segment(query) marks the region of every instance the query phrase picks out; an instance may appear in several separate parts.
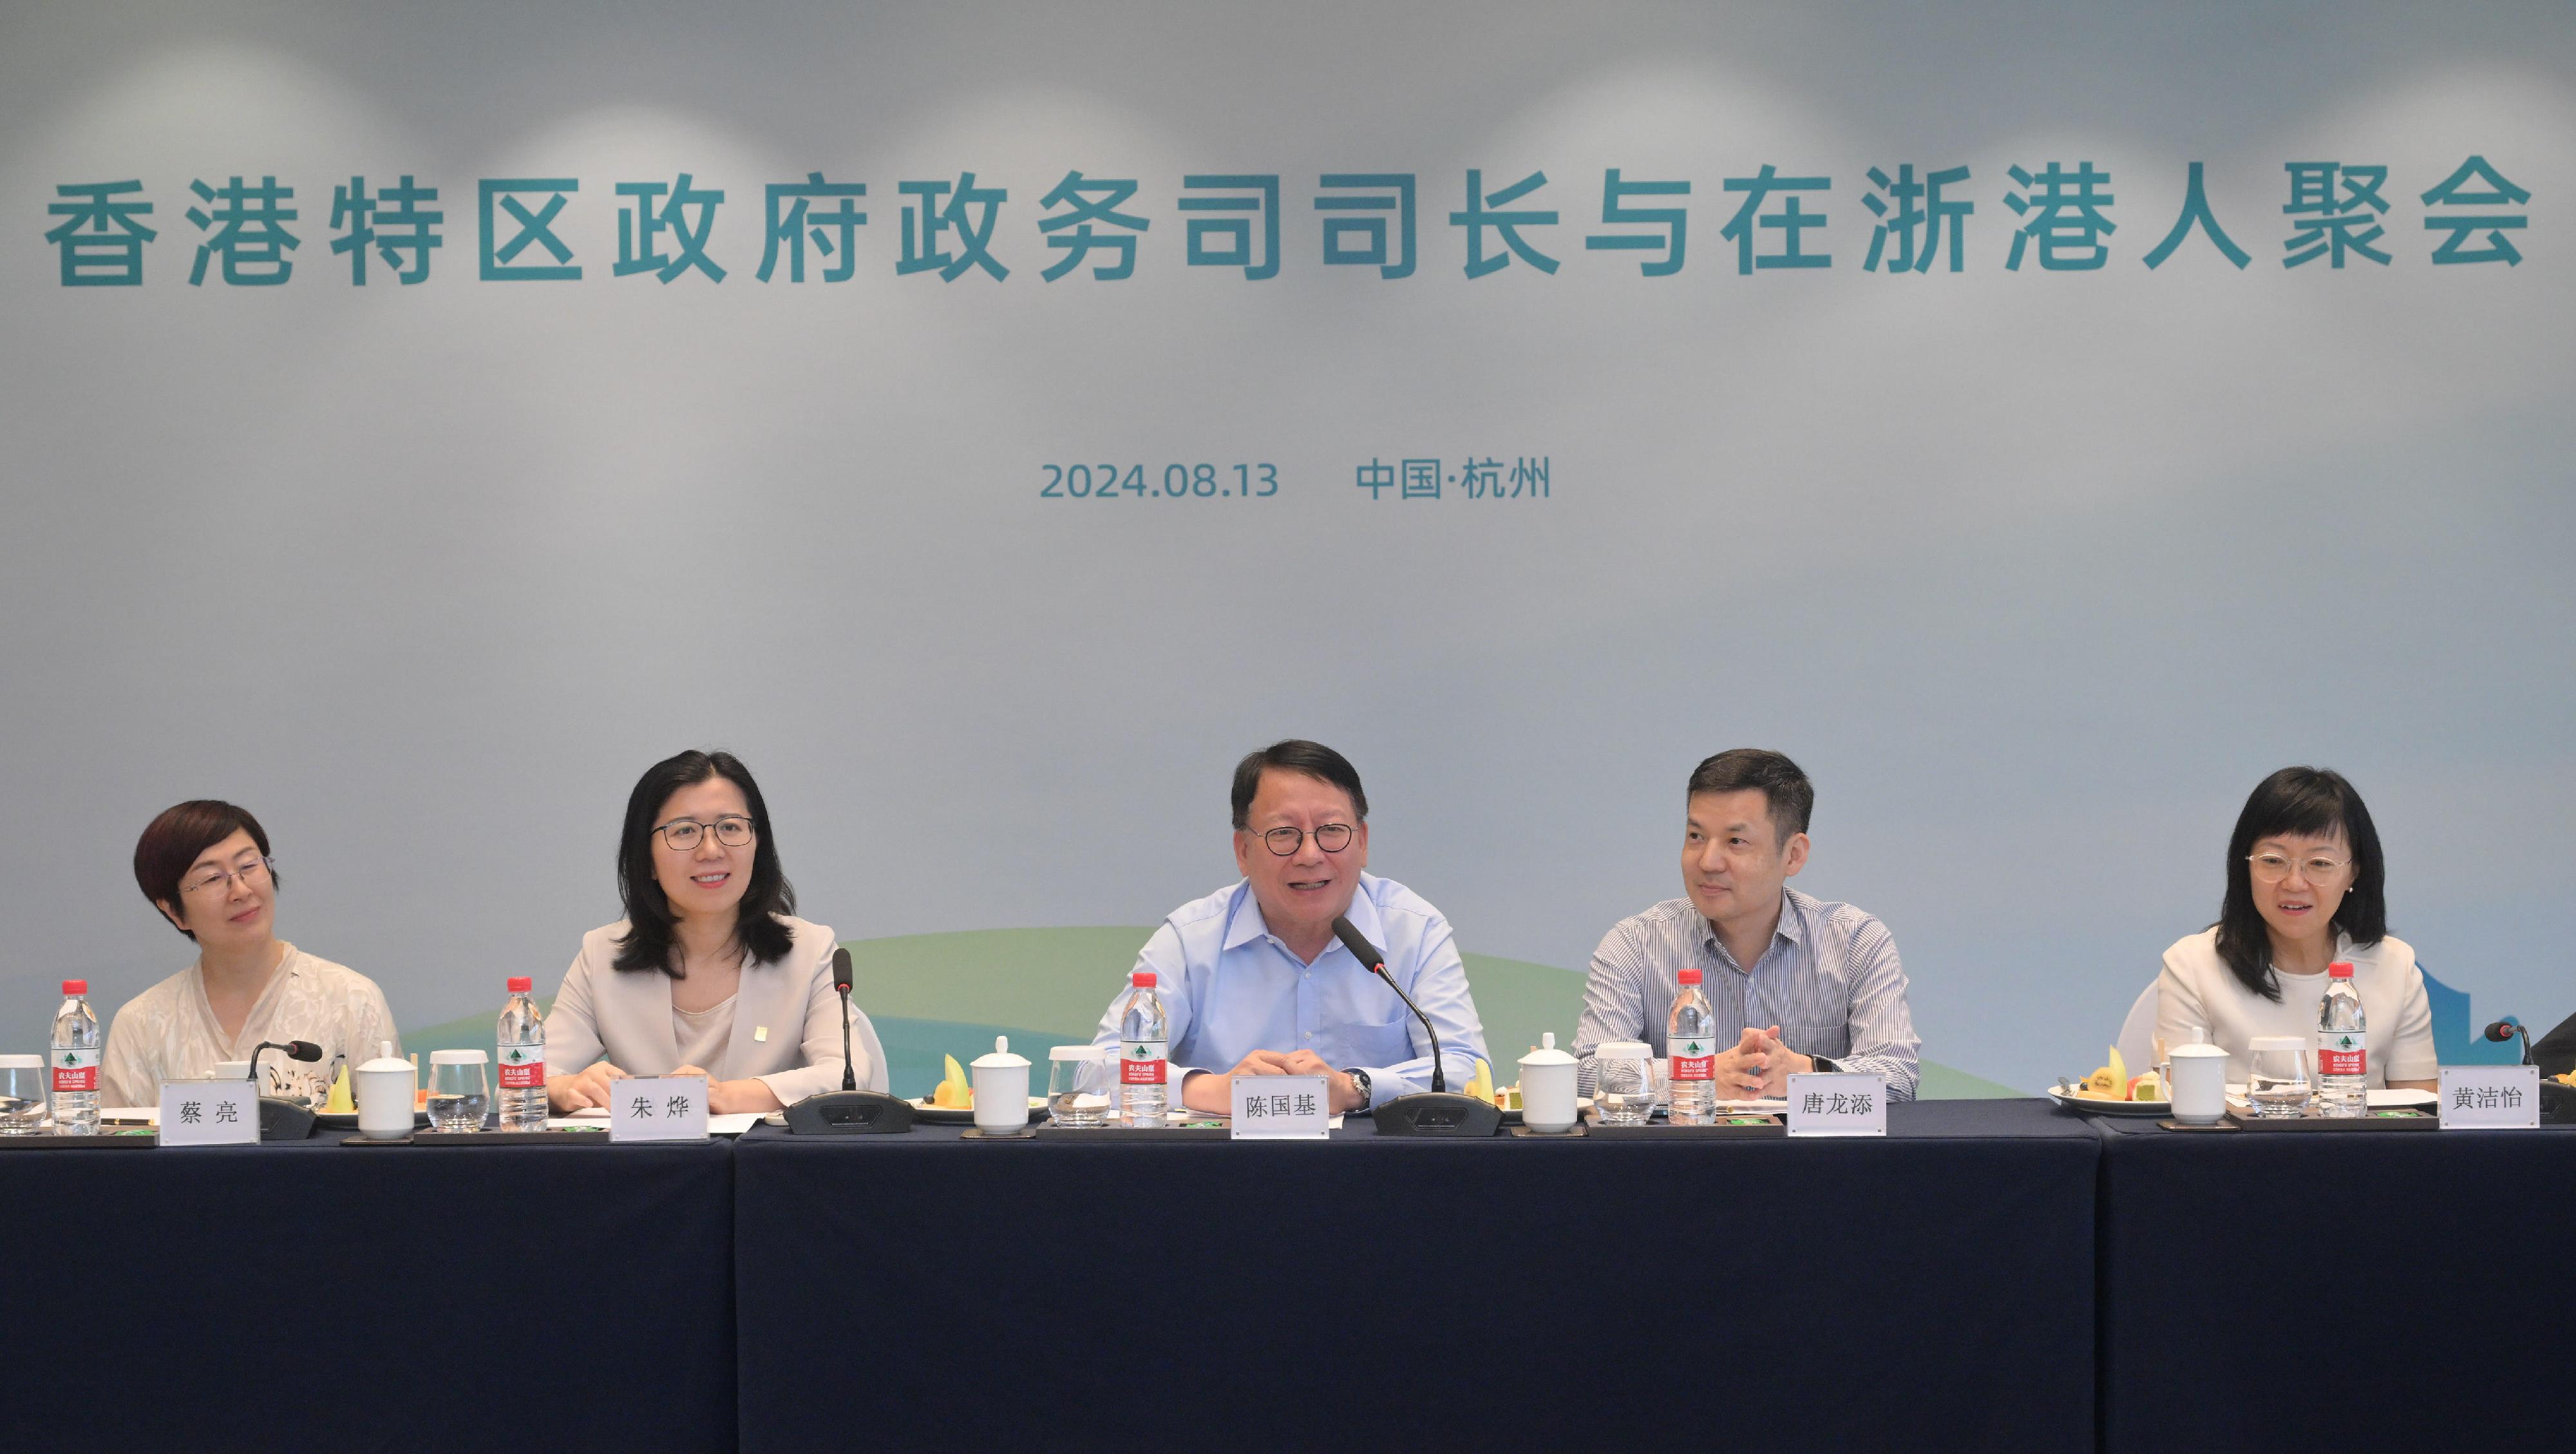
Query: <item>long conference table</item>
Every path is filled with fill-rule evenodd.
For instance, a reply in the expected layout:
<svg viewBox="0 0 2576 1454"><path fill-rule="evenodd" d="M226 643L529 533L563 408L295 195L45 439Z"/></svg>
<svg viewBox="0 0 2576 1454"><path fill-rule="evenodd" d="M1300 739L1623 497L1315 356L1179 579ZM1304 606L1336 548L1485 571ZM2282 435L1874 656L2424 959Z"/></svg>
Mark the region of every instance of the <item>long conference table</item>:
<svg viewBox="0 0 2576 1454"><path fill-rule="evenodd" d="M1377 1138L1361 1122L1320 1143L1205 1143L1096 1136L988 1142L929 1125L902 1136L805 1139L764 1127L734 1142L341 1148L339 1134L245 1148L0 1150L0 1302L13 1375L0 1379L0 1447L416 1450L500 1445L626 1451L1179 1447L1520 1449L1665 1444L2103 1451L2504 1448L2565 1433L2546 1403L2566 1321L2558 1274L2576 1206L2576 1131L2191 1135L2069 1113L2040 1100L1891 1106L1886 1139Z"/></svg>

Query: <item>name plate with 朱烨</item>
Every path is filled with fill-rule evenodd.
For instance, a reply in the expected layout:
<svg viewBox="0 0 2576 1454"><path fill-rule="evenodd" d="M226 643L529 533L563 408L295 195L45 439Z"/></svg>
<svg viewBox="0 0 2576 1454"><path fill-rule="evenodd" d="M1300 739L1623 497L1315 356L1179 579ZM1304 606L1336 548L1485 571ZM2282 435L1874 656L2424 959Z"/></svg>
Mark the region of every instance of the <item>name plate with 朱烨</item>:
<svg viewBox="0 0 2576 1454"><path fill-rule="evenodd" d="M1787 1131L1791 1137L1836 1137L1885 1136L1886 1132L1886 1100L1884 1076L1876 1073L1791 1073L1787 1078Z"/></svg>
<svg viewBox="0 0 2576 1454"><path fill-rule="evenodd" d="M1231 1108L1231 1135L1233 1139L1325 1139L1329 1135L1331 1114L1327 1077L1316 1075L1238 1075L1230 1078Z"/></svg>
<svg viewBox="0 0 2576 1454"><path fill-rule="evenodd" d="M612 1143L709 1139L708 1080L694 1077L630 1078L611 1082L609 1130Z"/></svg>
<svg viewBox="0 0 2576 1454"><path fill-rule="evenodd" d="M2538 1128L2539 1124L2539 1069L2534 1065L2511 1066L2444 1066L2439 1071L2439 1118L2442 1129Z"/></svg>
<svg viewBox="0 0 2576 1454"><path fill-rule="evenodd" d="M158 1146L183 1146L254 1144L260 1139L258 1084L248 1079L174 1080L161 1083Z"/></svg>

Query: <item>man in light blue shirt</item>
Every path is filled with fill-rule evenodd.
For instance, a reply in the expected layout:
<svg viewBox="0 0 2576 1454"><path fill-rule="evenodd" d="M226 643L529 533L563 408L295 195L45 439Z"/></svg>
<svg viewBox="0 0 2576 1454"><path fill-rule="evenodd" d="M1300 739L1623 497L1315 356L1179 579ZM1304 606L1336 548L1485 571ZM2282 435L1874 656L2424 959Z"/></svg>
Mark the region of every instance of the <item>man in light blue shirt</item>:
<svg viewBox="0 0 2576 1454"><path fill-rule="evenodd" d="M1449 925L1436 909L1400 884L1367 874L1366 800L1354 767L1340 754L1317 743L1290 739L1248 755L1237 767L1232 792L1234 854L1243 881L1175 910L1141 949L1135 969L1154 972L1168 1020L1169 1072L1182 1106L1219 1113L1230 1108L1230 1075L1326 1075L1334 1113L1360 1112L1430 1085L1430 1046L1422 1027L1395 993L1335 938L1331 923L1342 915L1384 954L1386 969L1435 1024L1448 1083L1464 1086L1485 1051L1483 1034ZM1103 1016L1094 1043L1118 1045L1123 991Z"/></svg>

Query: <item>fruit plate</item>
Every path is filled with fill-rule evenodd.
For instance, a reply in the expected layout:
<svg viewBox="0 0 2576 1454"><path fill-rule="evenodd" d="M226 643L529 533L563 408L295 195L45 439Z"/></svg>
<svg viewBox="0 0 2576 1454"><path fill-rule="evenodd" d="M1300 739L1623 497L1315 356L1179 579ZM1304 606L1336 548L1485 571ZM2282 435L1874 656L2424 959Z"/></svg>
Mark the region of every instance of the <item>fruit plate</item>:
<svg viewBox="0 0 2576 1454"><path fill-rule="evenodd" d="M913 1098L907 1102L914 1110L915 1119L928 1124L946 1124L969 1125L973 1124L973 1111L971 1107L943 1107L931 1105L927 1098ZM1028 1102L1032 1120L1044 1119L1047 1103L1044 1096L1029 1096Z"/></svg>
<svg viewBox="0 0 2576 1454"><path fill-rule="evenodd" d="M2078 1097L2072 1088L2061 1083L2050 1087L2048 1094L2061 1105L2085 1114L2140 1117L2164 1117L2171 1113L2170 1100L2134 1101L2119 1101Z"/></svg>

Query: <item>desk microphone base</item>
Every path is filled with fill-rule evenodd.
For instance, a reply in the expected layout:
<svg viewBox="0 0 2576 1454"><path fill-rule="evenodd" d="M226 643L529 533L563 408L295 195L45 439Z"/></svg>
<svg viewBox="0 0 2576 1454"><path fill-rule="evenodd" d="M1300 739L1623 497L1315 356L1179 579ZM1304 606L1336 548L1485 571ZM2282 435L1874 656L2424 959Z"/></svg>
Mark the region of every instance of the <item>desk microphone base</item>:
<svg viewBox="0 0 2576 1454"><path fill-rule="evenodd" d="M791 1134L831 1136L908 1133L913 1124L913 1106L901 1099L881 1092L852 1090L821 1093L806 1098L785 1109L786 1128Z"/></svg>
<svg viewBox="0 0 2576 1454"><path fill-rule="evenodd" d="M1392 1098L1372 1113L1376 1135L1467 1137L1492 1137L1500 1131L1502 1114L1493 1104L1459 1093L1418 1092Z"/></svg>

